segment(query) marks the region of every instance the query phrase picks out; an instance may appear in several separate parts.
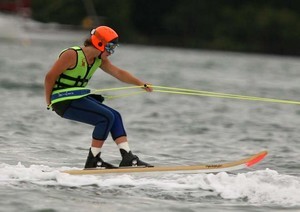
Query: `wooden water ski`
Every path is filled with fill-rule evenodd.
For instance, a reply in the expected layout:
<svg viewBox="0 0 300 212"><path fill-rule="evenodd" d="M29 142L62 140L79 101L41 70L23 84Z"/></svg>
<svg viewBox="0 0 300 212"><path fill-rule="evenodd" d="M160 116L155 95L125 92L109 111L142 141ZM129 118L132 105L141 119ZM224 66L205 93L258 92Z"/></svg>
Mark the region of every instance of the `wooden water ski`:
<svg viewBox="0 0 300 212"><path fill-rule="evenodd" d="M230 171L239 170L252 166L260 162L268 153L267 151L262 151L247 158L231 162L226 163L208 164L199 165L181 166L167 166L145 167L123 167L112 169L94 169L72 170L66 170L62 172L73 175L88 175L122 173L134 173L157 172L166 172L189 173L209 173L226 172Z"/></svg>

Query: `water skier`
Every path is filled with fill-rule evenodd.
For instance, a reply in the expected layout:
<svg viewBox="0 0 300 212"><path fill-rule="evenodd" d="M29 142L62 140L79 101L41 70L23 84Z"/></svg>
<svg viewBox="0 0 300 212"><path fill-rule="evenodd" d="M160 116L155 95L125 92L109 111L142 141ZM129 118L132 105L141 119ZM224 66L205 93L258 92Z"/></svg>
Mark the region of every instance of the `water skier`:
<svg viewBox="0 0 300 212"><path fill-rule="evenodd" d="M91 31L91 35L84 43L83 47L76 46L63 50L54 64L45 77L45 90L46 104L51 106L54 111L60 116L64 118L89 124L95 126L92 137L91 147L85 164L85 168L95 168L99 167L112 168L116 167L102 160L101 155L101 149L110 132L113 139L118 146L122 157L119 166L145 166L150 167L151 165L140 160L136 155L132 154L128 144L126 131L125 131L120 113L113 109L102 103L104 99L101 95L90 95L80 98L69 99L67 98L61 100L61 101L51 105L51 96L53 91L65 90L72 91L72 89L86 86L94 73L99 67L105 72L111 75L122 82L139 86L146 85L142 88L149 92L153 91L151 87L147 86L147 83L137 78L128 72L120 68L113 65L108 58L115 50L118 45L118 35L112 28L105 26L100 26Z"/></svg>

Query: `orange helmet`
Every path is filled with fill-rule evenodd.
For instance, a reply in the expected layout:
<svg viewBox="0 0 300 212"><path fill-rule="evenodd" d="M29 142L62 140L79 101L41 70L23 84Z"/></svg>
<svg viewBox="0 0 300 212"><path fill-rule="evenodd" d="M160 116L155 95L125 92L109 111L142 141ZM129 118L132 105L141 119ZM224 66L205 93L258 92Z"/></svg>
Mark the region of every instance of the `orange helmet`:
<svg viewBox="0 0 300 212"><path fill-rule="evenodd" d="M117 42L118 36L118 35L114 30L109 27L105 26L100 26L91 31L91 39L93 46L102 52L105 50L105 46L110 42Z"/></svg>

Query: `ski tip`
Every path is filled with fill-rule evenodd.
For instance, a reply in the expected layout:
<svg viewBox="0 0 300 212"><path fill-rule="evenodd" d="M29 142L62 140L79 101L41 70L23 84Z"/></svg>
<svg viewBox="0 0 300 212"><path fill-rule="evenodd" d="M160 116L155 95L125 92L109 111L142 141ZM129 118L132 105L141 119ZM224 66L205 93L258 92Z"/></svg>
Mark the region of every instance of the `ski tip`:
<svg viewBox="0 0 300 212"><path fill-rule="evenodd" d="M249 159L250 160L246 162L246 166L248 167L252 166L256 164L265 158L265 157L268 153L267 151L263 151L261 152Z"/></svg>

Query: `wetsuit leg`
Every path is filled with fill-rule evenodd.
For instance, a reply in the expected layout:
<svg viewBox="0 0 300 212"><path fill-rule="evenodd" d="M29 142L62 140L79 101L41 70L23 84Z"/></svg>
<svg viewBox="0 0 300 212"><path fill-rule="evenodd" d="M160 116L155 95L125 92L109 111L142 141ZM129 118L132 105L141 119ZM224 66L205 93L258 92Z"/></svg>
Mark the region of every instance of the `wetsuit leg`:
<svg viewBox="0 0 300 212"><path fill-rule="evenodd" d="M99 140L106 140L110 131L112 133L113 139L121 136L126 136L126 132L125 132L120 114L116 111L104 105L91 97L85 97L77 100L73 100L68 108L64 113L63 117L68 119L85 123L95 126L93 133L93 138Z"/></svg>
<svg viewBox="0 0 300 212"><path fill-rule="evenodd" d="M102 106L111 111L114 115L114 121L110 131L112 136L113 140L115 140L120 137L123 136L127 136L122 119L122 118L119 112L107 106L102 104Z"/></svg>

